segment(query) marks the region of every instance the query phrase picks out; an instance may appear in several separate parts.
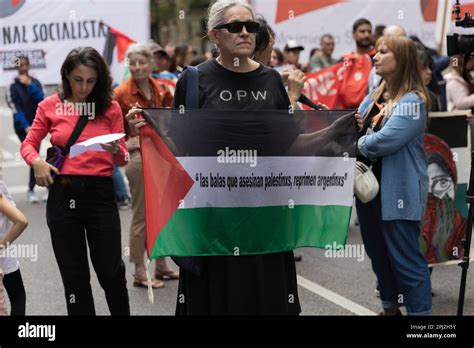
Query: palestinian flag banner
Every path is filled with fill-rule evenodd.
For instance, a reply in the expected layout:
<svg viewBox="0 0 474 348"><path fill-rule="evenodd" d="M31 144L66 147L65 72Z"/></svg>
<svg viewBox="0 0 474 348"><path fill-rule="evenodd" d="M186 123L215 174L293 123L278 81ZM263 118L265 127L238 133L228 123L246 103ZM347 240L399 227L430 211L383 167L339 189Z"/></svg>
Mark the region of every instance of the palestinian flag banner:
<svg viewBox="0 0 474 348"><path fill-rule="evenodd" d="M324 247L346 243L352 206L357 130L353 111L297 111L289 115L288 111L194 110L181 113L177 110L163 109L144 109L143 113L148 125L141 128L140 136L145 192L147 249L150 259L166 256L246 255L288 251L300 247Z"/></svg>

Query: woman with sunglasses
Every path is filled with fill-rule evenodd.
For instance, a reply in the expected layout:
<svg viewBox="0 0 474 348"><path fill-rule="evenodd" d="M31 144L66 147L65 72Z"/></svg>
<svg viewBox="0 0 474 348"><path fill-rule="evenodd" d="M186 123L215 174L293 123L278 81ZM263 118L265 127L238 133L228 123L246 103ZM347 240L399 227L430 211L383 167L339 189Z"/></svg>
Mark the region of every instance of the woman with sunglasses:
<svg viewBox="0 0 474 348"><path fill-rule="evenodd" d="M181 267L176 315L299 315L300 308L293 251L260 255L220 256L207 256L201 258L200 275L196 275ZM209 9L208 35L220 50L219 56L198 66L199 76L199 107L203 109L231 109L244 110L280 109L289 110L290 101L277 71L258 63L250 58L254 53L256 33L259 27L252 8L244 1L228 0L215 2ZM185 106L188 70L185 70L178 81L174 101L175 107ZM143 120L130 120L129 125L138 128L143 124ZM247 98L236 98L237 91L246 91ZM255 98L251 95L258 95L266 97ZM230 91L223 97L222 91ZM232 98L227 97L232 94Z"/></svg>

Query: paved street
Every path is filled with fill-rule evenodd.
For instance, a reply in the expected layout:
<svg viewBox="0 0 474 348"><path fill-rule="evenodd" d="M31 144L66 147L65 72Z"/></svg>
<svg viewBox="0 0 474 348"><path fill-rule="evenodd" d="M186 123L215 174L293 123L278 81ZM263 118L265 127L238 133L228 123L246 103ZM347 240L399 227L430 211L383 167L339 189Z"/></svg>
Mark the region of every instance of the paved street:
<svg viewBox="0 0 474 348"><path fill-rule="evenodd" d="M18 155L19 143L12 129L12 117L8 109L0 106L0 144L3 156L3 178L11 190L19 208L25 213L29 220L29 226L16 243L20 244L37 246L37 260L21 258L21 269L27 293L27 315L66 315L66 309L61 280L51 245L51 241L45 218L45 203L30 205L26 200L28 169ZM371 270L370 262L365 254L361 257L354 257L333 258L325 256L325 250L308 248L297 250L295 253L303 256L303 261L297 264L299 292L303 315L372 315L379 312L379 300L375 295L375 278ZM154 290L155 302L152 306L148 301L147 289L132 287L132 268L124 255L124 260L127 266L127 276L131 310L133 315L173 315L176 301L177 281L168 281L164 289ZM433 299L433 310L435 315L452 315L456 314L461 268L456 266L435 267L432 277L433 290L435 295ZM469 269L465 308L465 314L474 315L474 265ZM106 316L108 311L103 292L98 283L93 271L92 282L97 313ZM122 237L122 246L126 247L128 243L128 235L131 211L121 211ZM362 243L359 228L352 223L350 229L348 243L356 248L361 248ZM40 197L45 189L37 189ZM43 153L47 146L44 142Z"/></svg>

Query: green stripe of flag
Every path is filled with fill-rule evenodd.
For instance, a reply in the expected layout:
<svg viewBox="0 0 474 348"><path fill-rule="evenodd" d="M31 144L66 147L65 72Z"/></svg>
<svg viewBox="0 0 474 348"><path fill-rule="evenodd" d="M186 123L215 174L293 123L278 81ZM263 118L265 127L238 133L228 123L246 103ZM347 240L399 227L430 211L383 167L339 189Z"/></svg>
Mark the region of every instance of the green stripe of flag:
<svg viewBox="0 0 474 348"><path fill-rule="evenodd" d="M291 250L295 247L316 247L323 248L327 245L338 244L345 244L350 220L351 206L322 206L302 205L291 208L287 206L276 206L241 208L210 208L178 209L173 215L159 235L153 247L151 258L167 256L194 256L233 255L237 252L241 255L272 253ZM202 253L203 249L210 251Z"/></svg>

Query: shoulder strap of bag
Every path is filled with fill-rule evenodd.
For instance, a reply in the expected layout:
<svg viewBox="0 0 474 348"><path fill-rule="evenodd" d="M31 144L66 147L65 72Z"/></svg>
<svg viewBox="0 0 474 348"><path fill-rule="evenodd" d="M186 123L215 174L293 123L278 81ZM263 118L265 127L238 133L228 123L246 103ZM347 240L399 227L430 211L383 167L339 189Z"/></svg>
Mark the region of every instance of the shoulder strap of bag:
<svg viewBox="0 0 474 348"><path fill-rule="evenodd" d="M187 73L186 92L186 103L185 107L188 109L199 109L198 82L198 69L193 66L186 66ZM190 272L196 276L200 276L202 269L202 257L192 256L191 257L185 256L171 256L172 260L181 268L186 270Z"/></svg>
<svg viewBox="0 0 474 348"><path fill-rule="evenodd" d="M63 150L63 154L67 154L69 152L70 148L76 141L84 129L89 119L85 116L81 115L78 120L72 133L65 146Z"/></svg>
<svg viewBox="0 0 474 348"><path fill-rule="evenodd" d="M198 85L198 69L193 66L187 66L186 69L187 73L186 96L186 109L199 109L199 98L198 94L199 90Z"/></svg>
<svg viewBox="0 0 474 348"><path fill-rule="evenodd" d="M69 152L70 148L77 140L80 135L84 129L89 119L89 118L83 115L80 115L78 121L77 121L72 133L62 151L64 156L65 155ZM62 102L64 102L64 98L60 92L59 97Z"/></svg>

